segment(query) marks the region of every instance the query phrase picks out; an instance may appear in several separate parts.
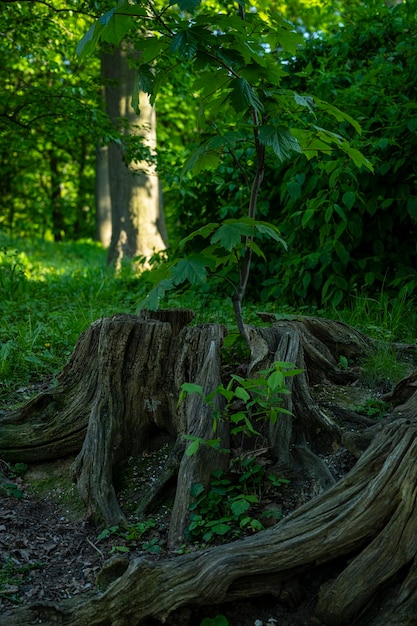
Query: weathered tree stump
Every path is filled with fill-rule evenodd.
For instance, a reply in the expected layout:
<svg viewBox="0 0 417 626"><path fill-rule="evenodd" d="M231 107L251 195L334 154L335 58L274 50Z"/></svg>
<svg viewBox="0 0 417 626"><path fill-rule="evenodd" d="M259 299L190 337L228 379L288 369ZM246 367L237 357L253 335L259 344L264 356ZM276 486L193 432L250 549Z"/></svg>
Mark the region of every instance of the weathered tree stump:
<svg viewBox="0 0 417 626"><path fill-rule="evenodd" d="M275 321L265 329L247 328L251 345L250 375L276 360L291 362L305 371L288 381L291 394L283 398L291 414L268 426L267 435L272 457L277 466L295 468L318 481L321 493L271 528L242 540L199 552L160 560L142 558L106 566L99 592L54 605L39 604L22 608L7 617L7 624L24 626L37 620L47 624L134 626L149 623L149 618L164 622L175 609L187 605L206 605L268 592L283 597L285 581L337 562L340 573L320 588L315 615L327 626L395 624L401 626L415 624L417 597L417 460L417 428L415 375L394 391L389 401L400 404L378 425L346 409L322 407L310 389L317 383L350 384L361 374L355 361L374 345L371 340L343 324L311 317ZM201 446L196 456L185 456L184 433L204 439L213 437L211 410L197 395L176 406L182 382L199 382L208 393L220 383L219 351L224 330L218 326L189 327L171 322L169 312L164 319L118 316L97 322L84 333L56 387L0 420L0 457L16 460L32 460L46 451L49 456L78 452L74 468L79 487L92 516L109 524L125 522L113 489L112 468L125 456L142 452L158 429L168 433L175 443L163 478L141 505L146 508L166 482L178 470L178 483L169 538L172 547L181 542L190 502L190 488L196 481L207 485L213 467L227 467L228 456L208 446ZM335 445L350 445L358 460L347 476L335 483L322 458ZM228 449L228 424L224 420L216 434ZM341 355L349 360L349 369L340 368ZM15 445L22 432L26 438L23 445ZM61 414L69 423L59 427ZM380 595L391 584L392 594Z"/></svg>
<svg viewBox="0 0 417 626"><path fill-rule="evenodd" d="M213 424L201 398L190 398L177 407L181 386L185 382L198 382L208 394L220 383L219 351L225 330L220 325L186 326L192 317L188 310L173 310L154 313L146 312L141 316L117 315L97 321L81 335L70 361L59 378L57 386L41 394L22 408L2 418L0 430L0 453L2 458L28 462L52 459L79 452L73 467L80 495L86 504L88 516L106 527L127 522L114 493L112 473L115 466L130 455L137 455L146 450L153 435L161 430L178 440L176 450L186 447L180 438L186 433L196 436L208 436ZM195 458L193 473L182 469L173 517L172 535L182 533L184 523L177 512L188 506L192 481L208 484L212 470L228 464L227 455L208 449L199 451ZM216 435L225 438L223 447L228 447L227 432L223 429ZM179 530L174 532L178 522Z"/></svg>

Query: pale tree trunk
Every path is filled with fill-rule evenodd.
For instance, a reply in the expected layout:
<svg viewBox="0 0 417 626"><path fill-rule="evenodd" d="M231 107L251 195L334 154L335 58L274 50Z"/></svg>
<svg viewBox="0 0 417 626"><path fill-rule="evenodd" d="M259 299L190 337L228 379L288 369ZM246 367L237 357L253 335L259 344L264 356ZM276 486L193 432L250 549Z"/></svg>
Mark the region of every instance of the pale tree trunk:
<svg viewBox="0 0 417 626"><path fill-rule="evenodd" d="M111 202L109 180L108 155L108 146L99 146L96 151L96 160L95 173L96 177L95 192L96 216L96 240L101 242L104 248L110 247L112 229Z"/></svg>
<svg viewBox="0 0 417 626"><path fill-rule="evenodd" d="M155 165L144 160L128 163L124 145L114 142L108 148L109 181L112 210L112 232L108 258L108 263L114 263L118 270L124 257L131 259L138 256L148 258L155 252L165 249L165 243L163 237L163 219L160 198L160 188ZM132 96L134 89L134 70L130 69L124 50L104 51L101 57L103 78L105 82L105 97L107 114L117 127L123 126L123 135L135 134L140 142L154 154L156 145L156 123L155 110L151 106L147 95L140 92L140 115L136 114L131 105Z"/></svg>

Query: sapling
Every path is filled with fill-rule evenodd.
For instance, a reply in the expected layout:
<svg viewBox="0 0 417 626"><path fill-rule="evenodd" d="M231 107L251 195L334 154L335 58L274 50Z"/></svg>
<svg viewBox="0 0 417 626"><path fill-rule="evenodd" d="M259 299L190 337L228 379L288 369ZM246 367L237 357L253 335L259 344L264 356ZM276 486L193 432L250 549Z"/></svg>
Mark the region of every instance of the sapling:
<svg viewBox="0 0 417 626"><path fill-rule="evenodd" d="M326 102L285 89L281 83L287 71L282 59L287 55L296 55L298 46L303 42L302 35L275 10L245 11L246 0L238 0L237 4L222 2L209 7L200 0L181 0L171 3L158 3L148 0L132 3L128 0L122 0L95 22L78 46L78 54L84 59L100 42L119 46L127 37L134 50L132 61L137 67L137 88L132 98L133 107L139 108L139 90L146 91L155 105L161 85L169 81L179 64L186 64L195 77L191 89L198 99L197 131L196 136L199 146L184 165L184 173L216 168L226 155L231 156L248 188L247 212L239 217L207 224L181 241L180 249L184 256L165 263L149 276L153 287L140 306L156 310L167 291L188 281L192 285L204 283L210 275L221 274L231 285L231 298L238 329L245 339L249 340L242 312L242 304L249 281L253 253L265 258L261 246L263 238L273 238L284 251L286 245L275 225L258 219L258 200L264 176L266 152L270 151L281 163L296 153L303 153L308 159L340 150L353 160L358 167L373 168L364 156L352 148L346 138L320 125L322 117L331 117L338 122L347 122L359 133L361 127L352 117ZM206 240L199 252L185 253L186 244L196 237ZM241 156L249 149L254 156L245 161ZM237 269L237 278L231 279L229 269Z"/></svg>

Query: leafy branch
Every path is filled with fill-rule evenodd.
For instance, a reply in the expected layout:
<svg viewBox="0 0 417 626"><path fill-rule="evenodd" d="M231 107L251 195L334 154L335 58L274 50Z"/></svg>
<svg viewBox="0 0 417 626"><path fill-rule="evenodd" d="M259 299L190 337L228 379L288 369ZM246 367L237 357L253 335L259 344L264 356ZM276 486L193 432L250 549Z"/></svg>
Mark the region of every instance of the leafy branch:
<svg viewBox="0 0 417 626"><path fill-rule="evenodd" d="M210 242L204 248L159 267L150 278L152 288L141 305L156 309L166 292L187 281L193 286L206 281L209 275L217 274L221 268L236 268L237 275L231 296L235 316L240 333L248 340L242 310L242 306L249 281L253 253L265 258L257 239L271 238L286 247L275 225L257 220L258 200L264 178L266 151L270 150L281 163L299 152L308 159L337 150L343 151L358 167L372 168L366 158L351 146L346 138L318 125L318 113L351 125L357 133L361 126L352 118L327 102L280 88L280 82L286 71L278 56L282 51L295 55L302 38L289 23L274 13L263 19L259 14L245 13L245 0L238 0L238 12L232 11L228 5L209 13L206 7L200 9L200 0L180 0L157 10L152 0L132 4L127 0L121 0L118 5L105 13L90 29L79 43L78 54L84 59L102 42L118 45L128 35L137 51L136 60L138 76L137 85L148 93L155 103L162 82L168 80L173 67L172 58L193 68L195 79L192 88L200 100L199 126L200 138L199 146L184 165L184 173L216 168L226 153L230 154L240 170L245 171L236 154L236 148L243 143L252 149L255 156L252 176L243 175L250 188L246 215L238 219L209 224L186 237L180 244L180 253L187 243L198 236ZM134 93L133 102L137 107L140 99ZM204 129L212 130L207 139Z"/></svg>

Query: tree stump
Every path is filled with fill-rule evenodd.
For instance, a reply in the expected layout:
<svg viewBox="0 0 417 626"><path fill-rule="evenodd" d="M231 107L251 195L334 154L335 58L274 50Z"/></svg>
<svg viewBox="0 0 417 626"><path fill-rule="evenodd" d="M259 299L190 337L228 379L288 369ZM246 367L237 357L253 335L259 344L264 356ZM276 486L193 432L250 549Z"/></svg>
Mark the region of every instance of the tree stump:
<svg viewBox="0 0 417 626"><path fill-rule="evenodd" d="M315 615L326 626L415 625L417 590L417 497L417 429L415 375L393 392L391 400L400 404L377 425L349 410L322 407L310 389L317 383L350 384L361 374L356 360L374 345L371 340L343 324L309 317L275 321L268 328L247 328L251 345L250 375L276 360L291 362L305 371L288 381L291 393L283 398L292 414L269 426L267 435L274 463L308 473L321 484L318 495L272 527L253 536L199 552L158 560L142 557L107 567L101 578L104 588L89 596L80 596L55 605L42 603L18 609L7 617L9 626L31 624L35 619L47 624L138 626L153 620L165 621L174 610L187 605L205 605L272 592L279 601L285 593L286 580L338 563L338 575L329 567L328 579L319 592ZM172 547L181 542L190 499L190 488L195 482L208 483L212 469L229 464L227 455L203 445L195 456L184 455L184 434L206 439L213 436L211 410L199 396L191 396L178 408L177 403L182 382L198 382L209 393L221 380L219 351L225 329L216 325L189 327L169 321L170 313L160 313L161 319L119 316L97 321L83 335L56 386L21 409L3 417L0 422L0 457L33 461L35 452L61 455L79 447L73 471L90 513L97 521L124 523L124 517L113 490L112 469L124 456L144 450L157 430L167 432L175 442L167 476L179 472L170 535ZM350 442L358 460L347 475L336 483L322 460L327 450ZM229 447L228 424L221 422L222 447ZM340 367L341 355L349 361L349 369ZM27 438L21 447L15 443L23 432ZM60 414L69 422L58 427Z"/></svg>
<svg viewBox="0 0 417 626"><path fill-rule="evenodd" d="M22 408L3 417L0 426L0 452L2 459L27 462L59 458L78 451L73 467L74 477L90 518L104 527L127 523L115 494L112 474L115 466L130 455L137 455L146 450L153 435L162 431L178 442L175 449L187 447L181 437L185 434L208 437L212 427L212 421L202 399L191 397L177 407L181 386L185 382L198 382L208 394L220 383L219 351L225 330L220 325L185 326L193 316L188 310L174 310L155 313L145 312L141 316L117 315L97 321L81 335L69 363L59 377L57 386L41 394ZM228 464L227 456L212 449L200 451L196 456L193 473L187 472L185 466L181 471L187 478L180 481L172 526L172 535L182 533L183 523L176 512L191 502L189 492L193 480L207 486L212 470ZM216 435L225 438L223 447L228 447L227 433L223 430ZM180 529L176 534L176 518Z"/></svg>

